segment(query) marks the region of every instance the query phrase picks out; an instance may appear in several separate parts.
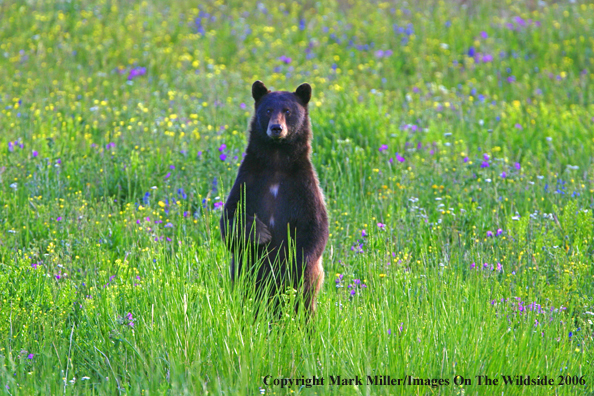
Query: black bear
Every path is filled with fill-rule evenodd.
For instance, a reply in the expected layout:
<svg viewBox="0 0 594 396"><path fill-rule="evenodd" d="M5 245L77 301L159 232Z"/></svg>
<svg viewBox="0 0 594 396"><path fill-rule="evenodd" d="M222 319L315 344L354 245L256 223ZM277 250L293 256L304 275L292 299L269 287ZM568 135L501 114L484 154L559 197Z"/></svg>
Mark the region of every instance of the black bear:
<svg viewBox="0 0 594 396"><path fill-rule="evenodd" d="M306 83L299 86L295 92L280 91L270 92L260 80L252 85L252 95L255 101L255 113L250 123L249 138L246 154L238 171L237 177L225 204L220 222L222 237L231 252L240 259L231 261L231 278L233 283L241 271L247 271L256 278L256 290L270 284L272 293L278 292L283 287L293 287L302 293L304 305L310 315L315 311L316 297L323 282L322 254L328 239L328 219L323 196L310 156L311 127L308 112L308 103L311 97L311 86ZM261 265L254 271L255 264L258 260ZM242 269L242 262L249 267Z"/></svg>

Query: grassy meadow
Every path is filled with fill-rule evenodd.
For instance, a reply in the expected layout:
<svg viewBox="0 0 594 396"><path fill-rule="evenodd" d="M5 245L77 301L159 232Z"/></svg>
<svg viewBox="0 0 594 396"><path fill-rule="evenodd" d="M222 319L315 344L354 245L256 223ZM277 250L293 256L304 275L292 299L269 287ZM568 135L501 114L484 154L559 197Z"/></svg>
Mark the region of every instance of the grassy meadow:
<svg viewBox="0 0 594 396"><path fill-rule="evenodd" d="M286 2L29 0L0 2L0 395L291 395L594 395L594 198L594 54L594 5L586 2L482 1L367 2L360 0ZM312 84L313 159L325 196L331 225L329 242L324 255L325 283L320 294L317 315L309 327L289 309L269 327L266 315L254 320L255 304L230 284L229 255L220 237L219 218L246 145L246 131L253 109L250 84L261 79L271 90L294 90L302 81ZM306 379L324 377L324 385L284 385L282 379ZM529 377L553 379L553 385L516 385ZM404 380L398 385L369 384L367 376ZM500 384L485 385L484 375ZM282 298L296 298L289 290Z"/></svg>

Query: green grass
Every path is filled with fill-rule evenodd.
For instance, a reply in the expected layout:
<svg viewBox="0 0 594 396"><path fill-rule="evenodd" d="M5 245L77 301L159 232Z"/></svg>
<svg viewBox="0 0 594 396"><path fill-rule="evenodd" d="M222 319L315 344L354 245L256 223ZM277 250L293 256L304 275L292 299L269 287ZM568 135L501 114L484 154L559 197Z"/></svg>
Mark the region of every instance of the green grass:
<svg viewBox="0 0 594 396"><path fill-rule="evenodd" d="M484 395L593 394L594 230L594 155L592 67L594 6L587 3L541 5L537 2L422 2L370 3L362 1L283 3L207 2L181 2L71 1L0 2L0 392L16 395L47 394L347 394ZM254 320L255 303L229 282L229 255L220 237L217 205L225 200L245 150L247 125L253 108L249 87L259 78L271 89L293 90L305 80L312 84L313 159L325 194L331 223L330 239L324 255L326 280L319 297L317 317L309 327L287 307L279 320L263 315ZM366 386L367 375L449 380L447 385ZM555 386L477 385L478 374L503 382L503 376L548 376ZM263 378L325 378L323 387L265 385ZM330 386L330 377L362 378L364 385ZM557 386L561 374L586 383ZM473 380L471 385L454 385L455 375Z"/></svg>

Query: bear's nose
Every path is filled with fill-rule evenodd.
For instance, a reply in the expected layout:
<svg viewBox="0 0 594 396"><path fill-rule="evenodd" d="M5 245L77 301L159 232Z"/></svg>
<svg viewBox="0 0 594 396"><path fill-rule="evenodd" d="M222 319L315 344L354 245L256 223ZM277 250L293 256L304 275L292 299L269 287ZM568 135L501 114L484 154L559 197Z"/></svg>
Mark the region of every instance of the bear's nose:
<svg viewBox="0 0 594 396"><path fill-rule="evenodd" d="M270 130L273 135L276 136L280 136L282 132L283 128L284 127L280 124L274 124L270 126Z"/></svg>

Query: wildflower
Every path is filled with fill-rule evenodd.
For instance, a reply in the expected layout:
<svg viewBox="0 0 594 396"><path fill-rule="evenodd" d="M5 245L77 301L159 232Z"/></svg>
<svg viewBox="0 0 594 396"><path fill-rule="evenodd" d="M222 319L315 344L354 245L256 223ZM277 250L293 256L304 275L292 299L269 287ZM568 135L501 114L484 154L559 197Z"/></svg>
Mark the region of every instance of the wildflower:
<svg viewBox="0 0 594 396"><path fill-rule="evenodd" d="M500 176L503 178L506 178L507 175L505 171L503 171Z"/></svg>
<svg viewBox="0 0 594 396"><path fill-rule="evenodd" d="M59 222L62 220L62 217L60 216L56 218L56 221Z"/></svg>
<svg viewBox="0 0 594 396"><path fill-rule="evenodd" d="M388 150L388 146L386 144L382 144L379 149L380 152L387 150Z"/></svg>
<svg viewBox="0 0 594 396"><path fill-rule="evenodd" d="M361 233L363 238L367 237L368 235L365 229L363 229Z"/></svg>
<svg viewBox="0 0 594 396"><path fill-rule="evenodd" d="M481 32L481 37L484 39L488 38L488 34L484 31Z"/></svg>
<svg viewBox="0 0 594 396"><path fill-rule="evenodd" d="M214 210L216 210L220 209L224 206L224 202L220 201L222 202L215 202L214 205Z"/></svg>
<svg viewBox="0 0 594 396"><path fill-rule="evenodd" d="M165 176L164 178L167 179L171 176L171 172L168 172Z"/></svg>
<svg viewBox="0 0 594 396"><path fill-rule="evenodd" d="M356 290L354 289L353 288L350 292L350 295L353 296L356 294Z"/></svg>
<svg viewBox="0 0 594 396"><path fill-rule="evenodd" d="M516 162L514 165L514 166L516 170L520 170L521 168L521 166L519 162Z"/></svg>
<svg viewBox="0 0 594 396"><path fill-rule="evenodd" d="M146 69L147 68L143 67L132 68L129 72L127 79L130 80L131 80L136 77L141 76L146 74Z"/></svg>
<svg viewBox="0 0 594 396"><path fill-rule="evenodd" d="M386 225L382 223L377 223L378 228L382 229L380 230L385 230Z"/></svg>
<svg viewBox="0 0 594 396"><path fill-rule="evenodd" d="M31 360L32 359L34 358L34 354L32 353L30 353L27 357L27 359Z"/></svg>
<svg viewBox="0 0 594 396"><path fill-rule="evenodd" d="M487 161L482 161L481 166L481 168L485 168L490 166L489 162Z"/></svg>
<svg viewBox="0 0 594 396"><path fill-rule="evenodd" d="M397 153L396 154L396 160L402 163L403 162L405 162L405 158L401 156Z"/></svg>
<svg viewBox="0 0 594 396"><path fill-rule="evenodd" d="M35 150L33 150L32 154L33 158L37 157L38 156L38 152Z"/></svg>
<svg viewBox="0 0 594 396"><path fill-rule="evenodd" d="M501 263L498 262L497 265L497 271L501 272L503 268L502 267Z"/></svg>
<svg viewBox="0 0 594 396"><path fill-rule="evenodd" d="M14 150L14 143L10 141L8 143L8 148L9 152L13 152Z"/></svg>
<svg viewBox="0 0 594 396"><path fill-rule="evenodd" d="M390 335L391 335L391 329L388 329L388 330L387 334Z"/></svg>
<svg viewBox="0 0 594 396"><path fill-rule="evenodd" d="M517 129L521 130L523 129L522 125L518 123L517 123L514 125Z"/></svg>
<svg viewBox="0 0 594 396"><path fill-rule="evenodd" d="M306 24L306 23L305 19L301 18L303 19L300 19L299 24L299 30L305 30Z"/></svg>
<svg viewBox="0 0 594 396"><path fill-rule="evenodd" d="M222 153L219 158L220 158L221 161L225 161L227 157L227 155L223 153Z"/></svg>
<svg viewBox="0 0 594 396"><path fill-rule="evenodd" d="M489 237L493 237L494 235L492 231L487 231L486 236Z"/></svg>
<svg viewBox="0 0 594 396"><path fill-rule="evenodd" d="M476 267L475 263L473 263L475 262L471 263L470 268L473 269Z"/></svg>
<svg viewBox="0 0 594 396"><path fill-rule="evenodd" d="M226 149L227 145L226 147L226 143L225 145L224 143L217 149L221 152Z"/></svg>
<svg viewBox="0 0 594 396"><path fill-rule="evenodd" d="M290 64L292 60L291 58L283 55L284 56L282 56L277 59L286 64Z"/></svg>
<svg viewBox="0 0 594 396"><path fill-rule="evenodd" d="M496 235L497 236L503 235L501 234L503 233L502 229L499 228L498 230L497 228Z"/></svg>

